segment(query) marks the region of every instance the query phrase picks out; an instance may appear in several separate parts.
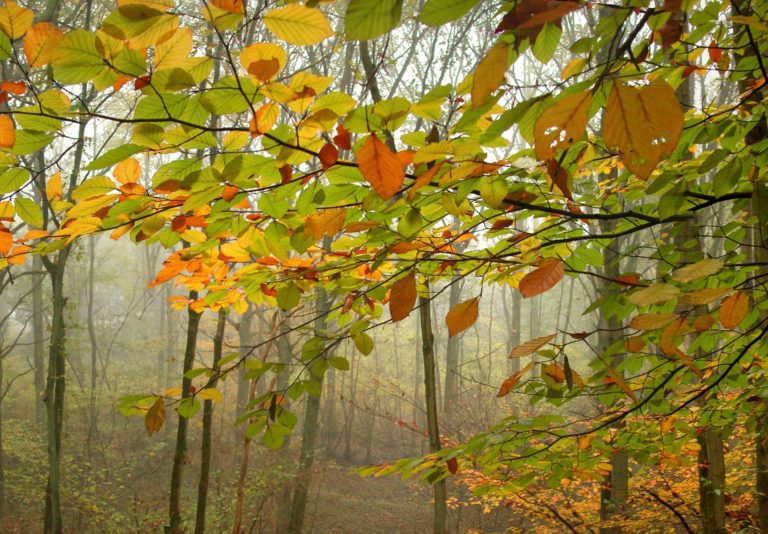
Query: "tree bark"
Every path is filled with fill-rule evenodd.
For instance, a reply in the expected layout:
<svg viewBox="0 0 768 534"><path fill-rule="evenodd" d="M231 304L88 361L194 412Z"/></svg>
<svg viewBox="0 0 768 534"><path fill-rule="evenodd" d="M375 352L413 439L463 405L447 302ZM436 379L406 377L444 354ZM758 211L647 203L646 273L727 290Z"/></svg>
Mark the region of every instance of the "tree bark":
<svg viewBox="0 0 768 534"><path fill-rule="evenodd" d="M205 400L203 407L203 420L201 454L201 464L198 488L198 496L196 513L195 534L204 534L205 528L207 499L209 487L212 441L213 413L214 408L212 400ZM226 308L221 308L218 314L216 330L213 340L213 355L212 370L214 374L210 384L210 388L215 388L218 380L216 375L223 352L223 342L226 323Z"/></svg>
<svg viewBox="0 0 768 534"><path fill-rule="evenodd" d="M173 534L179 534L183 532L182 526L181 495L183 467L186 459L188 419L179 415L178 420L177 432L170 487L169 508L169 524L166 528L166 532ZM191 379L186 376L193 367L196 351L196 344L200 321L202 313L195 312L188 307L188 318L186 344L184 356L182 386L182 400L191 396ZM196 291L192 291L189 296L192 302L199 297Z"/></svg>
<svg viewBox="0 0 768 534"><path fill-rule="evenodd" d="M434 338L431 315L431 302L429 298L419 297L419 314L422 343L422 352L424 372L424 383L428 431L429 435L429 448L431 453L436 453L441 450L437 406L437 401L434 347ZM446 485L444 478L434 484L433 530L434 534L446 534L447 522Z"/></svg>

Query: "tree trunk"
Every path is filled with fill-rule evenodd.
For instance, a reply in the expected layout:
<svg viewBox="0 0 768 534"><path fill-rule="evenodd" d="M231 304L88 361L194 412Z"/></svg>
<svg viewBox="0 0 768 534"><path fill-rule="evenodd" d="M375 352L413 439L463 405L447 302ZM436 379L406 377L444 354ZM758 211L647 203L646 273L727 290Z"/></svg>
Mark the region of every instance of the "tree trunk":
<svg viewBox="0 0 768 534"><path fill-rule="evenodd" d="M458 388L459 382L459 357L461 345L460 338L455 336L447 338L445 380L443 395L443 411L445 419L449 425L454 422L454 416L459 400ZM461 299L461 278L455 275L451 280L451 284L449 292L449 310L458 305Z"/></svg>
<svg viewBox="0 0 768 534"><path fill-rule="evenodd" d="M205 400L203 407L203 420L201 454L201 464L198 488L198 496L196 513L195 534L204 534L205 530L206 509L209 484L212 443L213 409L213 400ZM217 383L217 374L219 367L219 363L222 357L224 335L226 324L226 308L221 308L218 314L216 330L213 341L213 357L212 368L214 375L210 383L210 387L215 388Z"/></svg>
<svg viewBox="0 0 768 534"><path fill-rule="evenodd" d="M290 516L287 530L288 534L301 534L303 526L307 502L308 491L311 480L311 475L314 459L320 408L320 397L308 394L302 436L302 442L299 465L299 469L295 483ZM318 288L316 305L317 317L315 321L315 336L322 337L327 336L327 329L325 325L326 317L330 308L330 302L328 296L322 288ZM314 377L314 379L322 383L322 377Z"/></svg>
<svg viewBox="0 0 768 534"><path fill-rule="evenodd" d="M46 407L47 437L47 452L49 467L46 495L44 530L46 534L59 534L63 531L61 509L60 480L60 462L65 382L65 332L64 315L66 302L63 291L66 251L62 250L56 263L47 266L51 280L52 290L52 323L50 336L48 370L45 399Z"/></svg>
<svg viewBox="0 0 768 534"><path fill-rule="evenodd" d="M33 339L33 352L35 395L36 418L41 437L46 436L46 406L44 402L46 387L45 342L45 332L43 298L43 283L45 276L42 272L43 264L39 255L32 255L32 269L36 274L31 277L32 283L32 317Z"/></svg>
<svg viewBox="0 0 768 534"><path fill-rule="evenodd" d="M437 401L434 347L434 339L431 316L431 302L429 298L419 297L419 309L420 327L422 342L422 352L424 372L424 381L427 421L429 437L429 448L431 453L439 452L441 448L437 408ZM445 480L434 483L433 534L445 534L447 521L446 488Z"/></svg>
<svg viewBox="0 0 768 534"><path fill-rule="evenodd" d="M181 499L182 475L186 455L188 422L186 418L179 415L170 489L169 508L169 524L165 530L171 534L179 534L183 533L182 524ZM202 313L195 312L188 307L188 319L186 343L183 366L182 391L182 400L191 396L191 379L186 376L193 367L196 351L196 344L200 321ZM192 291L189 296L192 302L199 297L196 291Z"/></svg>

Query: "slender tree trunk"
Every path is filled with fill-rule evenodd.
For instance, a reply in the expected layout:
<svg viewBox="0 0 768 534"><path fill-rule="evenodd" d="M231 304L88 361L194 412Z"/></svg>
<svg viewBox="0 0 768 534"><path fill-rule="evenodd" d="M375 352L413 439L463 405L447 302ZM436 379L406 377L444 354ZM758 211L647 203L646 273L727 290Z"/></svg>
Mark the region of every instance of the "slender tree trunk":
<svg viewBox="0 0 768 534"><path fill-rule="evenodd" d="M431 453L439 452L441 448L437 408L437 401L434 346L434 337L431 316L431 302L429 298L419 297L419 309L420 327L422 342L422 352L424 372L424 381L427 421L429 436L429 447ZM447 523L446 484L444 479L434 483L433 534L445 534Z"/></svg>
<svg viewBox="0 0 768 534"><path fill-rule="evenodd" d="M60 462L63 415L63 406L65 386L65 332L64 315L66 302L63 291L64 277L65 251L61 251L57 263L48 265L52 289L52 324L50 336L48 371L45 394L47 430L47 451L49 466L49 471L46 492L46 503L44 529L46 534L59 534L63 531L61 509L60 478Z"/></svg>
<svg viewBox="0 0 768 534"><path fill-rule="evenodd" d="M459 359L461 344L460 337L448 337L446 349L446 358L445 381L443 396L443 412L448 424L455 423L454 416L459 400L458 386L459 368ZM461 302L461 280L459 276L454 276L451 281L451 285L449 291L449 310Z"/></svg>
<svg viewBox="0 0 768 534"><path fill-rule="evenodd" d="M179 414L178 419L177 433L171 479L169 505L169 524L165 530L171 534L179 534L183 533L182 524L181 495L182 485L182 474L186 456L188 420ZM195 312L189 307L186 343L183 366L182 391L182 400L191 396L191 379L186 376L193 367L196 351L196 344L200 321L202 313ZM198 297L197 292L193 290L190 294L190 300L195 301Z"/></svg>
<svg viewBox="0 0 768 534"><path fill-rule="evenodd" d="M209 484L212 442L213 412L214 408L212 400L205 400L203 407L203 420L201 454L201 464L198 488L198 496L196 513L195 534L204 534L205 530L206 510ZM226 308L221 308L218 314L216 330L213 341L213 359L212 368L214 376L210 383L211 387L215 388L217 383L216 374L219 368L219 363L222 357L224 335L226 324Z"/></svg>
<svg viewBox="0 0 768 534"><path fill-rule="evenodd" d="M98 428L96 400L96 393L98 370L98 344L96 336L94 321L94 302L95 298L94 289L94 284L95 272L94 268L95 260L95 249L96 235L89 239L89 263L87 297L87 329L90 343L91 355L89 413L90 416L87 440L87 450L88 458L91 460L93 441L98 434Z"/></svg>
<svg viewBox="0 0 768 534"><path fill-rule="evenodd" d="M252 344L252 325L255 312L253 304L249 303L248 308L241 316L238 326L238 334L239 350L242 355L249 351ZM240 417L244 412L249 399L249 389L250 381L245 379L245 374L247 370L245 365L241 365L238 371L237 404L236 409L236 417Z"/></svg>
<svg viewBox="0 0 768 534"><path fill-rule="evenodd" d="M311 473L314 460L320 408L320 397L309 394L307 396L298 474L295 483L290 517L287 530L288 534L301 534L303 527L309 486L311 481ZM326 335L327 329L325 325L326 317L330 308L330 301L323 288L318 288L317 293L317 301L316 305L317 317L315 324L315 335L321 337ZM314 379L322 383L322 377L314 377Z"/></svg>
<svg viewBox="0 0 768 534"><path fill-rule="evenodd" d="M31 277L32 283L32 318L33 340L33 361L35 368L34 373L36 418L41 437L46 437L46 406L44 400L46 389L45 341L44 311L43 306L43 283L45 276L42 272L43 264L39 255L32 255L32 269L36 274Z"/></svg>

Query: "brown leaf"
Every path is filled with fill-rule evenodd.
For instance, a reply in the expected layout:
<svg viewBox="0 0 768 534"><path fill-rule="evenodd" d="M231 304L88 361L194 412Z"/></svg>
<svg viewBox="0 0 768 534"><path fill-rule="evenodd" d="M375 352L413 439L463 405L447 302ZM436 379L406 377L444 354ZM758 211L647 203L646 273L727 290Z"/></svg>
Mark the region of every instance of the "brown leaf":
<svg viewBox="0 0 768 534"><path fill-rule="evenodd" d="M654 330L663 327L678 318L678 315L673 313L655 314L649 313L651 314L641 314L636 316L631 320L630 325L633 328L637 330Z"/></svg>
<svg viewBox="0 0 768 534"><path fill-rule="evenodd" d="M542 372L547 376L557 383L562 384L566 380L566 376L564 368L560 365L556 363L552 363L543 367Z"/></svg>
<svg viewBox="0 0 768 534"><path fill-rule="evenodd" d="M479 310L479 298L475 297L459 304L453 307L447 314L445 319L449 332L449 336L452 337L472 326L477 319Z"/></svg>
<svg viewBox="0 0 768 534"><path fill-rule="evenodd" d="M404 277L395 282L390 291L389 304L390 314L393 322L399 321L407 317L411 312L416 302L417 294L415 273L412 271Z"/></svg>
<svg viewBox="0 0 768 534"><path fill-rule="evenodd" d="M456 474L458 470L459 467L457 459L454 457L446 460L447 467L449 472L452 474Z"/></svg>
<svg viewBox="0 0 768 534"><path fill-rule="evenodd" d="M563 277L565 273L563 263L558 258L550 258L543 261L537 269L527 274L520 280L518 288L521 294L525 298L529 298L545 292L555 286Z"/></svg>

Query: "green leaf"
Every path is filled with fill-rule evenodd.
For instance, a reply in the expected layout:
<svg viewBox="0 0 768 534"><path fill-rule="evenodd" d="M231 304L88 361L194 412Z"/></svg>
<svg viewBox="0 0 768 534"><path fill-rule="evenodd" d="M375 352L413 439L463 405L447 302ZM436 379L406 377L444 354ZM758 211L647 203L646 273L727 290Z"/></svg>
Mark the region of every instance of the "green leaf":
<svg viewBox="0 0 768 534"><path fill-rule="evenodd" d="M11 43L7 36L4 33L0 32L0 60L4 60L10 57L12 52L12 48Z"/></svg>
<svg viewBox="0 0 768 534"><path fill-rule="evenodd" d="M132 144L125 144L111 150L100 156L84 167L84 170L97 170L110 167L128 158L133 155L143 151L144 147Z"/></svg>
<svg viewBox="0 0 768 534"><path fill-rule="evenodd" d="M345 19L345 35L348 40L369 40L380 36L392 30L400 22L403 0L351 0L347 9Z"/></svg>
<svg viewBox="0 0 768 534"><path fill-rule="evenodd" d="M328 362L333 368L344 371L349 370L350 366L349 362L346 358L342 357L332 357L328 359Z"/></svg>
<svg viewBox="0 0 768 534"><path fill-rule="evenodd" d="M439 26L462 17L477 4L480 0L427 0L427 1L418 18L422 22L434 26Z"/></svg>
<svg viewBox="0 0 768 534"><path fill-rule="evenodd" d="M41 208L31 199L23 197L16 197L14 204L17 213L23 221L32 227L38 228L42 228L43 224L43 214Z"/></svg>
<svg viewBox="0 0 768 534"><path fill-rule="evenodd" d="M16 141L11 152L16 155L27 155L38 151L52 142L55 136L34 130L18 130L16 133Z"/></svg>
<svg viewBox="0 0 768 534"><path fill-rule="evenodd" d="M301 295L300 291L296 285L292 282L291 282L278 289L276 299L279 307L284 310L290 309L298 305Z"/></svg>
<svg viewBox="0 0 768 534"><path fill-rule="evenodd" d="M545 64L551 60L557 49L561 38L562 30L557 26L550 23L546 23L540 32L533 46L533 54L539 61Z"/></svg>
<svg viewBox="0 0 768 534"><path fill-rule="evenodd" d="M196 398L192 397L187 397L182 400L177 410L180 416L188 419L192 417L200 410L201 404Z"/></svg>
<svg viewBox="0 0 768 534"><path fill-rule="evenodd" d="M359 352L366 356L370 355L373 350L374 346L373 339L369 335L364 332L361 332L353 336L353 339L355 346Z"/></svg>
<svg viewBox="0 0 768 534"><path fill-rule="evenodd" d="M0 195L2 195L16 191L22 188L26 184L30 177L28 170L16 167L8 170L4 173L0 175Z"/></svg>
<svg viewBox="0 0 768 534"><path fill-rule="evenodd" d="M95 33L80 29L76 29L67 33L57 45L57 49L52 61L56 81L65 85L82 83L91 80L108 68L105 64L103 59L96 49Z"/></svg>
<svg viewBox="0 0 768 534"><path fill-rule="evenodd" d="M265 432L262 440L264 445L272 449L280 448L283 444L285 440L284 434L278 431L273 427L269 427Z"/></svg>

